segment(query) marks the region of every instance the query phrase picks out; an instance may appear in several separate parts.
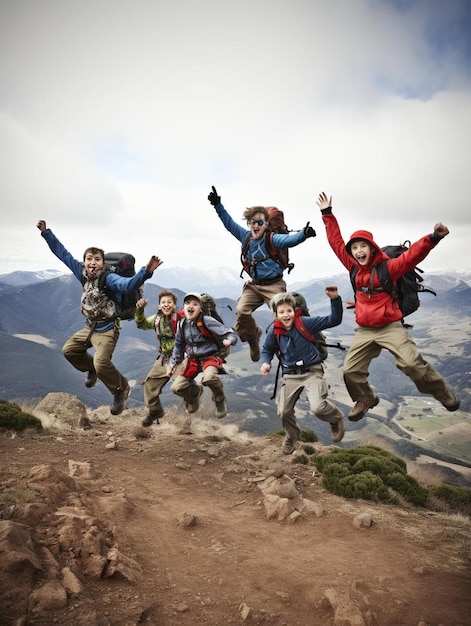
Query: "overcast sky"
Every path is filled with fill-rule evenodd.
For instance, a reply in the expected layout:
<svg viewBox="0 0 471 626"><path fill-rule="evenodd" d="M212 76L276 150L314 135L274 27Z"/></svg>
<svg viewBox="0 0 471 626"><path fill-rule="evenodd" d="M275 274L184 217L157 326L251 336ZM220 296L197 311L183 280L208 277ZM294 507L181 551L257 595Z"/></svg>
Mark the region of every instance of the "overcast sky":
<svg viewBox="0 0 471 626"><path fill-rule="evenodd" d="M163 259L166 267L239 267L240 245L223 227L206 197L214 183L226 208L238 222L246 206L275 205L284 210L289 228L302 228L309 219L319 235L291 251L296 267L290 279L303 280L337 273L343 269L328 246L316 199L321 190L333 195L333 206L345 238L358 228L370 229L380 245L417 240L441 220L452 231L421 266L427 270L471 269L470 165L471 133L471 1L460 0L0 0L0 130L2 162L0 191L1 223L0 275L18 270L66 269L50 252L35 226L43 218L77 259L89 245L133 252L140 267L155 253Z"/></svg>

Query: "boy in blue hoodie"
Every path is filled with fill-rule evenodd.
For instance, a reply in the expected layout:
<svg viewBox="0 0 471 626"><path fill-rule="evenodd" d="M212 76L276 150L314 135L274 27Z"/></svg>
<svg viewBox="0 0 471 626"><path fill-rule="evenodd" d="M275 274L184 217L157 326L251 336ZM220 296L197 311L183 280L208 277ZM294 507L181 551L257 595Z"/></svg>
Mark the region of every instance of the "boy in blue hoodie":
<svg viewBox="0 0 471 626"><path fill-rule="evenodd" d="M301 309L297 309L295 298L291 293L280 293L273 297L270 304L276 319L268 332L262 349L260 370L263 376L271 372L271 362L275 354L279 354L282 370L282 384L277 397L277 408L286 436L282 446L282 453L288 455L293 452L301 432L295 417L295 406L302 392L305 391L313 414L320 419L330 423L332 439L335 443L341 441L344 435L343 413L327 398L328 386L324 379L324 371L321 355L316 344L305 337L295 328L295 317L301 315ZM342 302L336 286L329 286L324 290L331 301L331 315L323 317L301 317L305 327L311 335L324 329L334 327L341 323L343 314Z"/></svg>
<svg viewBox="0 0 471 626"><path fill-rule="evenodd" d="M248 247L245 253L250 280L245 283L241 294L237 302L235 330L241 341L249 343L251 360L255 362L260 359L260 353L259 340L263 330L258 327L252 313L264 304L269 304L272 297L281 292L286 292L287 287L283 277L283 267L270 256L264 239L268 229L268 208L261 206L248 207L244 212L243 216L248 228L238 225L225 209L214 185L208 198L226 229L241 242L243 250L247 242ZM278 250L294 247L311 237L315 237L316 233L308 222L305 227L298 232L287 234L273 234L273 245Z"/></svg>
<svg viewBox="0 0 471 626"><path fill-rule="evenodd" d="M236 344L238 339L233 329L224 325L213 317L208 315L203 315L202 298L201 294L193 292L185 295L183 306L185 318L179 321L175 336L175 343L167 372L168 378L173 375L177 367L181 364L181 368L171 387L171 391L182 398L188 413L193 413L198 410L204 385L209 387L212 393L212 398L215 404L217 418L223 418L227 413L226 400L219 374L223 368L224 361L220 354L229 347ZM202 378L201 385L196 383L195 379L202 371Z"/></svg>
<svg viewBox="0 0 471 626"><path fill-rule="evenodd" d="M112 415L118 415L124 410L126 401L130 393L130 387L126 378L117 370L111 359L119 337L120 327L119 314L115 300L109 297L99 286L99 278L106 270L103 250L95 247L86 248L81 262L73 257L47 226L45 220L39 220L37 226L54 255L60 259L83 285L83 291L81 301L81 311L85 318L85 327L74 334L64 345L62 349L63 355L77 370L88 373L84 385L91 389L99 378L112 394L114 399L110 409ZM145 282L162 263L158 257L152 256L146 266L141 268L132 278L122 277L113 272L106 273L105 286L117 294L117 300L123 293L130 293ZM92 347L95 351L94 357L87 351Z"/></svg>

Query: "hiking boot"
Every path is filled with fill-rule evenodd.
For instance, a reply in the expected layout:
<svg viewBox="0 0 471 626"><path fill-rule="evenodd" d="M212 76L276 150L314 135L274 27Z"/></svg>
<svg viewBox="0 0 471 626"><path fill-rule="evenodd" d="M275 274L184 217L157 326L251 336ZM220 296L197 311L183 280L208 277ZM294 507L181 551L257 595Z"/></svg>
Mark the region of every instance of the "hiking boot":
<svg viewBox="0 0 471 626"><path fill-rule="evenodd" d="M194 397L191 401L187 403L187 412L189 413L193 413L197 411L199 409L201 396L203 392L203 390L202 386L198 385L197 384L197 389L196 389Z"/></svg>
<svg viewBox="0 0 471 626"><path fill-rule="evenodd" d="M435 398L449 411L457 411L460 406L460 401L452 391L448 387L445 395Z"/></svg>
<svg viewBox="0 0 471 626"><path fill-rule="evenodd" d="M259 339L263 332L261 327L258 327L256 337L248 341L249 344L251 360L255 362L259 361L260 357L260 352Z"/></svg>
<svg viewBox="0 0 471 626"><path fill-rule="evenodd" d="M87 388L91 388L96 384L97 380L97 374L94 368L93 368L87 372L87 376L85 380L85 385Z"/></svg>
<svg viewBox="0 0 471 626"><path fill-rule="evenodd" d="M227 415L227 408L225 399L223 398L222 400L215 402L216 410L216 416L219 420Z"/></svg>
<svg viewBox="0 0 471 626"><path fill-rule="evenodd" d="M110 407L110 411L112 415L118 415L122 413L125 407L126 401L131 391L129 384L125 389L118 388L116 393L114 395L114 400L112 406Z"/></svg>
<svg viewBox="0 0 471 626"><path fill-rule="evenodd" d="M348 419L351 421L358 421L363 418L367 411L371 408L375 407L380 401L379 397L375 396L373 400L365 401L360 400L356 402L354 406L351 410L348 415Z"/></svg>
<svg viewBox="0 0 471 626"><path fill-rule="evenodd" d="M330 423L331 433L331 438L333 442L340 442L343 438L345 433L345 429L343 419L343 417L336 422Z"/></svg>
<svg viewBox="0 0 471 626"><path fill-rule="evenodd" d="M157 425L161 423L160 422L159 419L164 416L164 412L162 409L161 411L149 412L149 414L143 419L141 423L143 427L151 427L154 421Z"/></svg>
<svg viewBox="0 0 471 626"><path fill-rule="evenodd" d="M297 440L294 436L286 435L286 436L283 442L281 450L283 454L288 455L292 454L296 446Z"/></svg>

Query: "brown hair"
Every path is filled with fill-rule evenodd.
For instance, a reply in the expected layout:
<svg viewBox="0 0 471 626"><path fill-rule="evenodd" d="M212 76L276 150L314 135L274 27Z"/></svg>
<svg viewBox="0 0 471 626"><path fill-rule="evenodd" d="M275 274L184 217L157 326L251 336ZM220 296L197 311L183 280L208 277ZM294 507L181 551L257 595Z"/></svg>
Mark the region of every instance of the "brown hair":
<svg viewBox="0 0 471 626"><path fill-rule="evenodd" d="M260 206L255 206L251 207L247 207L243 214L243 218L247 221L251 220L257 213L263 213L266 222L267 220L268 222L269 216L268 211L266 207Z"/></svg>
<svg viewBox="0 0 471 626"><path fill-rule="evenodd" d="M85 262L85 258L89 253L93 255L99 254L104 262L105 260L105 255L104 250L96 247L89 247L84 251L83 258Z"/></svg>
<svg viewBox="0 0 471 626"><path fill-rule="evenodd" d="M158 294L158 298L159 304L163 297L171 297L176 305L177 303L177 298L175 294L169 290L163 290Z"/></svg>

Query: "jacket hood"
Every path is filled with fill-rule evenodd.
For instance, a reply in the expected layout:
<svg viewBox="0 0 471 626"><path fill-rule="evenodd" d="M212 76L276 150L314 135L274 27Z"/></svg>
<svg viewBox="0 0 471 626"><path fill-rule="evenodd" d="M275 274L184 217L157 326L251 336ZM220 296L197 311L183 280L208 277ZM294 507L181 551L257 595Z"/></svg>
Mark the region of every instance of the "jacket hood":
<svg viewBox="0 0 471 626"><path fill-rule="evenodd" d="M346 243L346 249L349 255L352 256L351 247L354 242L362 240L368 242L375 250L375 254L376 258L382 258L384 255L381 249L376 243L371 232L364 230L359 230L352 233L350 240Z"/></svg>

